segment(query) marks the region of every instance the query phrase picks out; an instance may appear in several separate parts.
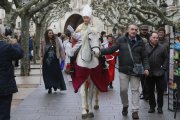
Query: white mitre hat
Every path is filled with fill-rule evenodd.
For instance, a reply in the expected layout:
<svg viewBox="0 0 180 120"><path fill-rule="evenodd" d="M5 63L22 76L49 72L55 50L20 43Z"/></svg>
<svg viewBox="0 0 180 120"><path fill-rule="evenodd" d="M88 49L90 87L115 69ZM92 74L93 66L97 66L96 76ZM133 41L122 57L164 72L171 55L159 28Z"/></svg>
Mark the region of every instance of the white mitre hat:
<svg viewBox="0 0 180 120"><path fill-rule="evenodd" d="M82 12L82 16L86 16L91 17L92 13L92 9L89 5L85 5Z"/></svg>

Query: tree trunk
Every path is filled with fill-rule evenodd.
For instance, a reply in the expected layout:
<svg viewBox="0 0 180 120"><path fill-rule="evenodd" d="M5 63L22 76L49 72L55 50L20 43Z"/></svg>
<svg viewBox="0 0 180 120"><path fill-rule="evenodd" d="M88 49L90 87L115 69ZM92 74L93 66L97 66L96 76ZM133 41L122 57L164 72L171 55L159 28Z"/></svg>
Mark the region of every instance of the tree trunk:
<svg viewBox="0 0 180 120"><path fill-rule="evenodd" d="M36 58L37 60L36 55L36 42L35 44L36 40L35 42L35 37L33 37L33 61L35 65L36 63Z"/></svg>
<svg viewBox="0 0 180 120"><path fill-rule="evenodd" d="M29 52L29 27L30 17L27 15L22 15L21 18L22 27L21 30L22 31L21 34L22 41L21 42L22 47L24 51L24 56L22 60L21 61L21 76L29 76L30 72L30 67Z"/></svg>
<svg viewBox="0 0 180 120"><path fill-rule="evenodd" d="M40 59L39 54L40 46L41 32L41 22L40 24L36 24L36 29L35 42L34 40L35 44L34 49L35 50L34 53L34 59L36 60Z"/></svg>

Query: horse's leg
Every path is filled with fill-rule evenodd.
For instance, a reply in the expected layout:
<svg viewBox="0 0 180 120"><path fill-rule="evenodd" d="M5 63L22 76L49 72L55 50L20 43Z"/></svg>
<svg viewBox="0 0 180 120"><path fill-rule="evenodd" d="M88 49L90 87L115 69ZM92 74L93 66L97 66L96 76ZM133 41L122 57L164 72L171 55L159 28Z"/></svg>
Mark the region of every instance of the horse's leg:
<svg viewBox="0 0 180 120"><path fill-rule="evenodd" d="M88 89L89 88L85 87L85 93L86 97L85 95L86 99L86 110L88 114L89 111L88 98ZM86 87L86 84L85 85Z"/></svg>
<svg viewBox="0 0 180 120"><path fill-rule="evenodd" d="M81 85L80 90L81 97L82 103L82 119L86 119L87 117L86 104L86 90L85 92L86 86L86 82L85 82Z"/></svg>
<svg viewBox="0 0 180 120"><path fill-rule="evenodd" d="M94 109L97 110L99 109L99 105L98 102L99 102L98 99L99 91L95 86L95 102Z"/></svg>
<svg viewBox="0 0 180 120"><path fill-rule="evenodd" d="M89 105L89 110L88 117L90 118L94 117L92 106L93 97L94 89L94 82L93 84L92 80L90 80L89 93L89 97L88 101Z"/></svg>

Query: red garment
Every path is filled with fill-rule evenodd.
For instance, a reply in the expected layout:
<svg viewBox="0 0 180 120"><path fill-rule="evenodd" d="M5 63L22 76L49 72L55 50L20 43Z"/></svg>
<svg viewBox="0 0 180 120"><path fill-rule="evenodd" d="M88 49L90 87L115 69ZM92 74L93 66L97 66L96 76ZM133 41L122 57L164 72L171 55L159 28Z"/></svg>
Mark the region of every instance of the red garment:
<svg viewBox="0 0 180 120"><path fill-rule="evenodd" d="M115 69L116 57L118 56L118 52L114 52L113 54L109 55L107 55L105 56L108 63L109 64L108 73L109 82L112 82L114 79L115 73ZM112 45L112 43L110 43L109 42L108 47L111 47Z"/></svg>
<svg viewBox="0 0 180 120"><path fill-rule="evenodd" d="M74 46L77 42L77 40L76 39L72 37L72 47L74 47Z"/></svg>
<svg viewBox="0 0 180 120"><path fill-rule="evenodd" d="M101 62L96 68L89 69L89 68L82 67L78 66L75 62L75 72L73 76L72 77L72 81L75 92L75 93L79 91L78 90L80 87L85 81L88 78L89 74L91 78L96 87L102 92L107 92L108 84L109 84L108 81L108 71L103 69Z"/></svg>

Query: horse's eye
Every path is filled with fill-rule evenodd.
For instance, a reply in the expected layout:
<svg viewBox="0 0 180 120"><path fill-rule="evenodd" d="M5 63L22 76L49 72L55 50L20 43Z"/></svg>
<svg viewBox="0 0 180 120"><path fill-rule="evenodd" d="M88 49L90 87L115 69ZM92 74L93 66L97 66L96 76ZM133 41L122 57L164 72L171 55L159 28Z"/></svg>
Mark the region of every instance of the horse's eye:
<svg viewBox="0 0 180 120"><path fill-rule="evenodd" d="M88 40L91 40L89 37Z"/></svg>

